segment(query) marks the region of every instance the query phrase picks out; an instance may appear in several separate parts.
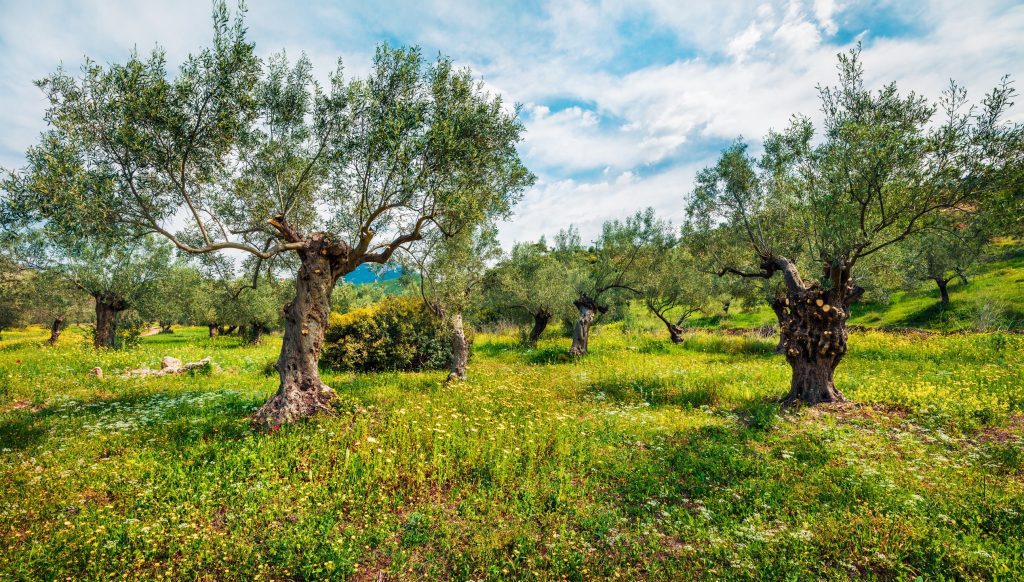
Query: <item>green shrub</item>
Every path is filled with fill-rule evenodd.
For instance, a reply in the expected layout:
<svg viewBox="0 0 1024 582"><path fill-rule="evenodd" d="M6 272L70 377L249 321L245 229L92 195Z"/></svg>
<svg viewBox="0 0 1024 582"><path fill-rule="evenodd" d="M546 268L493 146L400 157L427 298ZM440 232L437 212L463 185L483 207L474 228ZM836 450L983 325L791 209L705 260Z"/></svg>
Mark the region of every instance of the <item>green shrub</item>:
<svg viewBox="0 0 1024 582"><path fill-rule="evenodd" d="M394 297L385 299L373 305L357 309L345 314L333 314L326 335L326 343L320 364L327 368L365 372L376 371L409 371L444 368L448 363L451 350L448 332L444 325L418 299Z"/></svg>

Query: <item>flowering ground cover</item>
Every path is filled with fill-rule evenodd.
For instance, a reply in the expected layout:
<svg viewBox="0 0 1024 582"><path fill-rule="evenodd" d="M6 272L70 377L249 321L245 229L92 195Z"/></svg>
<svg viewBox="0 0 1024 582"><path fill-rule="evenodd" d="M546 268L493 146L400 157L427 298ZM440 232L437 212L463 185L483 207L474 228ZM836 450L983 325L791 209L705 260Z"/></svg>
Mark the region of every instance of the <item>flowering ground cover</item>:
<svg viewBox="0 0 1024 582"><path fill-rule="evenodd" d="M82 330L69 329L56 347L45 346L42 328L3 333L0 349L0 578L273 579L329 578L578 579L640 579L975 578L1014 577L1024 569L1024 337L1015 334L903 335L873 332L852 333L849 353L837 372L837 386L855 403L779 413L771 400L786 393L789 369L773 351L775 339L698 333L673 346L652 326L599 326L586 359L568 360L566 338L545 338L531 351L505 336L478 334L468 382L444 387L444 372L324 375L340 395L334 415L264 433L252 432L246 419L277 386L269 368L280 346L278 337L251 348L233 337L206 338L199 328L144 338L138 348L95 354ZM211 355L214 369L177 376L123 379L120 370L155 365L167 354L190 362ZM96 365L105 370L102 379L88 373Z"/></svg>

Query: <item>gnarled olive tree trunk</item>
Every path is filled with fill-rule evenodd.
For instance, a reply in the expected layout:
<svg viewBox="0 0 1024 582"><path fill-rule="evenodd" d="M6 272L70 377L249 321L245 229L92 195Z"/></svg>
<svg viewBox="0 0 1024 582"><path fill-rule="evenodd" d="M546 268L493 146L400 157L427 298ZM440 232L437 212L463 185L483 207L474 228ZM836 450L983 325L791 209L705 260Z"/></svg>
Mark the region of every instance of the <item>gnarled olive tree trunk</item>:
<svg viewBox="0 0 1024 582"><path fill-rule="evenodd" d="M256 426L276 426L312 416L328 409L335 392L320 379L318 363L328 325L331 306L331 294L338 279L350 270L342 255L346 250L339 245L329 243L321 233L310 236L303 248L296 250L301 263L296 277L296 296L284 309L285 327L281 353L275 366L279 372L280 384L277 391L251 418Z"/></svg>
<svg viewBox="0 0 1024 582"><path fill-rule="evenodd" d="M527 342L530 347L535 347L550 321L553 315L549 310L542 309L532 314L535 322L528 336Z"/></svg>
<svg viewBox="0 0 1024 582"><path fill-rule="evenodd" d="M59 339L63 326L65 319L65 315L58 315L54 320L51 326L51 333L48 342L51 345L55 345Z"/></svg>
<svg viewBox="0 0 1024 582"><path fill-rule="evenodd" d="M831 268L827 279L836 283L829 290L817 284L807 285L802 282L794 264L786 259L776 259L779 268L783 270L787 286L787 293L773 302L773 308L780 317L780 330L785 356L792 369L791 389L783 400L784 406L800 402L808 405L845 401L845 397L834 385L834 372L847 351L847 339L846 322L850 316L849 305L861 297L862 289L854 287L847 268Z"/></svg>
<svg viewBox="0 0 1024 582"><path fill-rule="evenodd" d="M656 315L661 320L668 330L670 336L670 340L674 343L680 343L684 341L683 334L685 330L680 324L674 323L667 319L663 313L649 305L650 311ZM684 320L681 319L679 323L680 323Z"/></svg>
<svg viewBox="0 0 1024 582"><path fill-rule="evenodd" d="M129 307L128 301L115 293L109 292L93 293L95 302L96 324L94 336L94 348L114 348L114 339L116 331L116 316Z"/></svg>
<svg viewBox="0 0 1024 582"><path fill-rule="evenodd" d="M578 310L580 315L574 327L572 340L572 344L569 351L569 356L580 356L588 353L589 334L594 320L598 313L604 313L608 310L607 306L600 305L593 299L586 295L584 295L574 301L574 305Z"/></svg>
<svg viewBox="0 0 1024 582"><path fill-rule="evenodd" d="M216 324L208 324L208 338L217 338L219 331L219 326Z"/></svg>
<svg viewBox="0 0 1024 582"><path fill-rule="evenodd" d="M948 306L950 302L950 299L948 291L948 284L950 281L950 279L939 277L934 278L940 293L940 304L944 306Z"/></svg>
<svg viewBox="0 0 1024 582"><path fill-rule="evenodd" d="M446 381L465 380L466 377L469 349L465 334L463 318L461 313L457 312L449 315L449 326L451 346L450 372Z"/></svg>

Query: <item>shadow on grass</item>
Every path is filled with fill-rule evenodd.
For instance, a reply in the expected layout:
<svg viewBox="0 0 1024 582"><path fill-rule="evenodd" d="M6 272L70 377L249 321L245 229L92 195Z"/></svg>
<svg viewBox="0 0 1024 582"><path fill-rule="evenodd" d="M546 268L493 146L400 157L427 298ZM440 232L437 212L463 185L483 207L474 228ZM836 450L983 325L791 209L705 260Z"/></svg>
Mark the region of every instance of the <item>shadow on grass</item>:
<svg viewBox="0 0 1024 582"><path fill-rule="evenodd" d="M525 360L530 364L535 365L544 365L570 362L574 359L568 355L567 350L563 347L544 347L529 350L524 353Z"/></svg>
<svg viewBox="0 0 1024 582"><path fill-rule="evenodd" d="M680 345L686 350L695 352L766 357L776 357L775 350L777 343L777 339L770 338L766 339L718 334L697 334L686 337Z"/></svg>
<svg viewBox="0 0 1024 582"><path fill-rule="evenodd" d="M489 357L496 357L504 354L521 352L530 349L517 341L509 338L503 338L498 340L478 341L474 341L471 347L474 354L478 354Z"/></svg>
<svg viewBox="0 0 1024 582"><path fill-rule="evenodd" d="M40 443L47 434L43 414L39 413L34 413L28 410L21 410L8 413L8 418L0 421L0 447L18 450L24 450Z"/></svg>
<svg viewBox="0 0 1024 582"><path fill-rule="evenodd" d="M699 378L668 378L657 376L608 376L599 379L589 385L587 390L592 397L606 398L623 403L636 403L645 402L652 406L678 406L686 408L695 408L707 405L712 406L719 403L721 390L725 382L719 379Z"/></svg>

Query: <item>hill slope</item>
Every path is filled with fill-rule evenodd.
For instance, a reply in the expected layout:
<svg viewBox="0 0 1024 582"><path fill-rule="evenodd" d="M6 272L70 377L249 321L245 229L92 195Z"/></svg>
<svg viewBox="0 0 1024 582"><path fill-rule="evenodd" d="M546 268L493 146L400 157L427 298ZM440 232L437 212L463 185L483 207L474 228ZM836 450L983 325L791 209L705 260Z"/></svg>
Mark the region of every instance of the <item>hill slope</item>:
<svg viewBox="0 0 1024 582"><path fill-rule="evenodd" d="M868 327L889 328L919 328L945 332L964 330L1024 330L1024 244L1018 242L993 245L989 252L988 261L977 269L966 285L958 281L949 284L951 303L946 308L940 304L938 290L934 283L924 282L914 290L893 293L886 303L866 303L855 305L849 324ZM766 306L760 306L756 309L732 314L726 318L717 316L698 318L691 321L691 326L704 327L745 328L776 324L774 313Z"/></svg>

